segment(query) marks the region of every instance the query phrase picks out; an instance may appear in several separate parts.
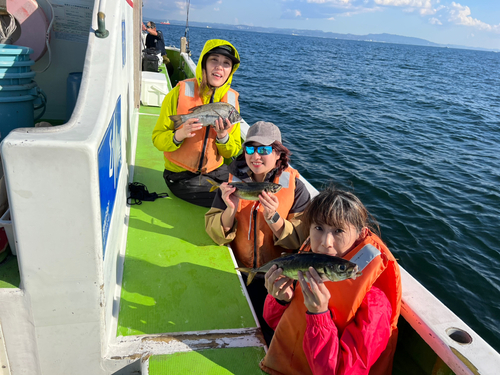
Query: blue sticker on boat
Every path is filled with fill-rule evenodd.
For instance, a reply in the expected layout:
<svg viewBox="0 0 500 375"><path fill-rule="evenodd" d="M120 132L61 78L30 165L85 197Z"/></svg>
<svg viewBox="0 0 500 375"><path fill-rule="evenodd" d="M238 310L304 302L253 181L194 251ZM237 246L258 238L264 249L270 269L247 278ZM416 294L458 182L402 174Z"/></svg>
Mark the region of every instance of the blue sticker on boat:
<svg viewBox="0 0 500 375"><path fill-rule="evenodd" d="M108 127L99 147L98 154L99 181L100 193L101 223L102 227L103 259L105 253L110 224L112 216L116 195L119 175L121 168L121 158L122 154L121 147L121 96L118 97L115 109L110 119Z"/></svg>

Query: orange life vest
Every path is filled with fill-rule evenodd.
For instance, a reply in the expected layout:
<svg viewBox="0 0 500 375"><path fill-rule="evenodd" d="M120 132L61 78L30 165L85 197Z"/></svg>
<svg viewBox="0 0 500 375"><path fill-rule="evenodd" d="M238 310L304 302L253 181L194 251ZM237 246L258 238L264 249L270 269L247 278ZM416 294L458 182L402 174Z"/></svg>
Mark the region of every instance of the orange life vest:
<svg viewBox="0 0 500 375"><path fill-rule="evenodd" d="M216 139L217 133L211 126L207 126L196 132L194 137L185 139L180 147L176 150L172 152L164 152L165 158L177 165L189 171L194 172L208 173L220 167L223 163L223 158L218 152L216 144ZM187 114L191 108L204 104L198 92L198 84L194 78L179 82L179 96L178 101L177 114ZM227 92L220 101L231 104L239 111L238 94L235 90L229 88ZM231 127L228 132L233 128Z"/></svg>
<svg viewBox="0 0 500 375"><path fill-rule="evenodd" d="M259 267L268 262L280 256L282 252L291 252L291 250L274 245L274 236L272 230L266 222L263 216L263 208L259 201L252 201L240 199L238 208L235 218L237 222L236 238L231 242L231 247L240 266L252 268ZM286 219L294 203L296 180L300 174L294 169L289 167L284 170L280 176L272 181L282 185L282 189L275 194L279 201L279 205L277 211L282 218ZM234 177L230 174L229 182L234 181Z"/></svg>
<svg viewBox="0 0 500 375"><path fill-rule="evenodd" d="M340 336L345 328L353 319L366 294L374 284L387 295L392 307L391 324L391 336L387 347L370 370L370 374L390 374L392 369L392 362L397 340L397 323L400 313L402 289L399 267L394 257L378 236L370 232L365 239L343 258L357 263L360 268L362 263L366 264L360 277L339 282L330 282L325 284L331 294L329 309L333 311L335 317L334 321ZM263 371L273 375L305 375L312 374L303 349L303 340L306 327L306 321L305 316L307 309L304 304L303 295L298 282L290 305L285 311L277 327L268 352L260 365ZM359 258L370 260L368 264Z"/></svg>

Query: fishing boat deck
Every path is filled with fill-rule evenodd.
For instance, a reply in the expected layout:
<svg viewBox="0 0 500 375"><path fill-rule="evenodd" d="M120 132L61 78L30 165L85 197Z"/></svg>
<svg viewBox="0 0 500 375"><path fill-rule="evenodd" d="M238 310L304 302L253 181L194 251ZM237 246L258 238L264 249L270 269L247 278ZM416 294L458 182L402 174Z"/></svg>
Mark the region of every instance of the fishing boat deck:
<svg viewBox="0 0 500 375"><path fill-rule="evenodd" d="M11 254L10 253L0 265L0 288L18 288L20 283L20 275L18 266L17 257Z"/></svg>
<svg viewBox="0 0 500 375"><path fill-rule="evenodd" d="M177 334L188 334L227 332L249 329L255 331L257 326L240 280L235 270L234 262L228 247L215 245L204 230L204 215L207 209L193 205L175 197L167 188L162 175L164 168L163 155L152 145L151 136L161 108L140 106L139 125L133 176L133 181L145 184L149 192L163 193L168 191L169 197L130 206L126 251L124 259L120 304L116 336ZM160 353L149 358L150 374L163 373L166 367L179 369L176 373L185 373L182 368L217 368L218 373L261 373L258 364L265 354L263 346L201 350L194 352L184 352L165 355Z"/></svg>

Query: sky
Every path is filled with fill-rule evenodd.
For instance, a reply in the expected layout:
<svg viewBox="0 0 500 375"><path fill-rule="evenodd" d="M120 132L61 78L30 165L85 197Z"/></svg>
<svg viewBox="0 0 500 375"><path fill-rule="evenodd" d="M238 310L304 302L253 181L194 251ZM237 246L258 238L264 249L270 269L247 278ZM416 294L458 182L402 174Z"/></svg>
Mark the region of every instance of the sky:
<svg viewBox="0 0 500 375"><path fill-rule="evenodd" d="M291 28L360 35L386 33L404 36L421 38L435 43L494 49L500 50L500 0L459 0L455 1L441 0L191 0L189 10L189 21L265 27ZM143 0L143 18L186 21L187 0Z"/></svg>

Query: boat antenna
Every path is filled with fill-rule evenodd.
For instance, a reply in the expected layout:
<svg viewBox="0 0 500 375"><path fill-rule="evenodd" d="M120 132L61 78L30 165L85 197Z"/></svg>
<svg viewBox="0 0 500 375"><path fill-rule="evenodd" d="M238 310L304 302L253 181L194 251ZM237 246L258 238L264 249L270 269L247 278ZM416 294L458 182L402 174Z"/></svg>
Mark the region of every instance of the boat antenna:
<svg viewBox="0 0 500 375"><path fill-rule="evenodd" d="M187 43L186 47L186 51L190 56L189 39L189 29L188 22L189 16L190 0L186 0L187 8L186 26L185 29L185 36Z"/></svg>

